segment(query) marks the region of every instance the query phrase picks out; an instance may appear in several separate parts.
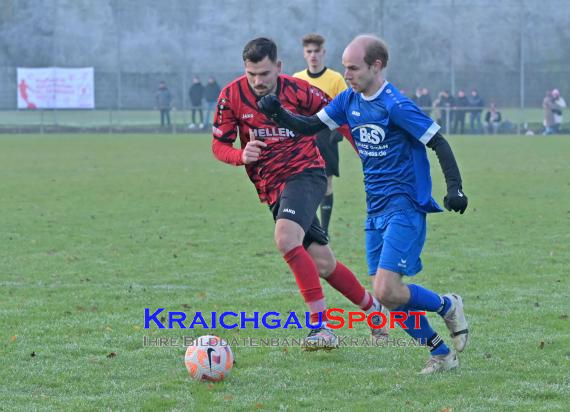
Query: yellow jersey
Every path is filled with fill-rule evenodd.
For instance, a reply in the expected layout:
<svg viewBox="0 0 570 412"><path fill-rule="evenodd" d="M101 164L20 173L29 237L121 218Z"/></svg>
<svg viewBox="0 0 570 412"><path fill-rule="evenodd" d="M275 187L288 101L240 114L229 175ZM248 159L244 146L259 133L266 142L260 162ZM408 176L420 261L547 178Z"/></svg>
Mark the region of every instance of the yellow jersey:
<svg viewBox="0 0 570 412"><path fill-rule="evenodd" d="M312 85L324 91L329 97L333 98L346 89L348 88L342 75L338 72L326 67L319 73L314 74L309 72L308 69L295 73L293 77L299 78L307 81Z"/></svg>

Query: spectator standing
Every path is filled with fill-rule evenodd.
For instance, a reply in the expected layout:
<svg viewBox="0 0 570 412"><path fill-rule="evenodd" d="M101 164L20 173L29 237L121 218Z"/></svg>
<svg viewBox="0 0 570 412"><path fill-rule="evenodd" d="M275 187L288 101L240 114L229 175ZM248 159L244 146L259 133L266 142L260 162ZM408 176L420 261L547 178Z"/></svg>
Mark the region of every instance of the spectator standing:
<svg viewBox="0 0 570 412"><path fill-rule="evenodd" d="M476 89L472 89L470 96L468 98L468 106L471 108L470 113L470 132L474 134L481 134L483 131L481 120L481 117L484 106L484 101Z"/></svg>
<svg viewBox="0 0 570 412"><path fill-rule="evenodd" d="M485 122L486 130L488 134L498 134L499 127L502 121L502 117L501 113L497 108L495 103L491 101L490 107L485 116Z"/></svg>
<svg viewBox="0 0 570 412"><path fill-rule="evenodd" d="M172 101L172 97L171 93L166 85L164 81L161 81L155 95L156 105L157 109L160 111L161 127L166 126L164 125L171 126L170 113Z"/></svg>
<svg viewBox="0 0 570 412"><path fill-rule="evenodd" d="M221 89L214 77L210 76L207 83L205 87L205 94L206 108L205 123L211 123L211 114L216 104Z"/></svg>
<svg viewBox="0 0 570 412"><path fill-rule="evenodd" d="M465 118L467 110L468 104L468 100L463 90L459 90L456 98L454 104L455 112L453 118L454 118L453 129L453 133L458 134L465 134Z"/></svg>
<svg viewBox="0 0 570 412"><path fill-rule="evenodd" d="M554 114L559 108L556 104L553 96L552 91L548 90L543 100L542 106L544 111L544 117L543 122L544 128L543 135L549 135L555 133L555 127Z"/></svg>
<svg viewBox="0 0 570 412"><path fill-rule="evenodd" d="M442 130L449 131L451 124L452 117L450 111L452 103L452 99L448 91L441 91L438 95L437 99L433 103L434 110L437 123L440 125Z"/></svg>
<svg viewBox="0 0 570 412"><path fill-rule="evenodd" d="M432 100L428 89L424 87L424 88L421 89L420 95L417 100L417 103L421 110L428 116L431 114Z"/></svg>
<svg viewBox="0 0 570 412"><path fill-rule="evenodd" d="M421 87L417 87L414 96L411 97L411 100L419 106L419 101L421 97L422 89Z"/></svg>
<svg viewBox="0 0 570 412"><path fill-rule="evenodd" d="M559 89L553 89L552 92L553 101L558 107L553 110L554 124L553 128L555 133L560 133L563 121L563 115L562 110L567 107L567 105L564 99L560 94Z"/></svg>
<svg viewBox="0 0 570 412"><path fill-rule="evenodd" d="M189 126L190 129L195 129L197 124L197 113L200 119L199 121L198 128L201 129L204 127L204 120L202 106L202 101L204 97L204 93L205 89L198 76L194 76L193 79L192 85L189 90L189 95L191 106L191 112L192 120Z"/></svg>

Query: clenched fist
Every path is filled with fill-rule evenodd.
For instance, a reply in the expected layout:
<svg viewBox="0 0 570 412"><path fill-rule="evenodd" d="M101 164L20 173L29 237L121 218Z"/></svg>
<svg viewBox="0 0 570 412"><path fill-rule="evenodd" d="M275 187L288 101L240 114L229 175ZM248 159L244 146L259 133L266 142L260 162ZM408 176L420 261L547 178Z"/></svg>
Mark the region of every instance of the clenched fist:
<svg viewBox="0 0 570 412"><path fill-rule="evenodd" d="M468 200L467 196L463 193L461 189L450 189L447 194L444 198L444 205L447 210L451 211L460 212L460 215L464 213L468 205Z"/></svg>

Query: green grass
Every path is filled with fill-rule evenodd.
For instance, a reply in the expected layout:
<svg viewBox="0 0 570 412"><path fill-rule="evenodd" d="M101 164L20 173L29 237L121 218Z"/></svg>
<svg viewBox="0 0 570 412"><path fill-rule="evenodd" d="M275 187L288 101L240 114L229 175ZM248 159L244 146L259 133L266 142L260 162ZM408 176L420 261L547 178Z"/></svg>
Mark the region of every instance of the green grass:
<svg viewBox="0 0 570 412"><path fill-rule="evenodd" d="M144 309L163 307L171 311L300 311L304 309L292 276L272 244L273 223L265 205L260 205L243 169L221 164L212 158L207 135L0 135L0 319L0 409L11 410L305 410L444 410L567 410L570 393L570 316L568 268L570 263L570 188L570 136L550 137L450 138L464 175L464 187L471 204L465 216L445 213L430 216L423 271L416 280L439 292L457 291L463 295L472 331L470 345L460 357L460 370L439 376L421 377L416 374L427 357L425 348L343 348L329 353L305 353L296 348L234 348L237 363L230 378L218 385L191 382L183 364L184 348L143 347L143 336L170 337L205 334L209 331L142 330ZM364 210L360 164L350 148L342 146L341 178L335 182L335 206L332 224L333 249L367 283L362 232ZM222 337L302 337L307 332L296 330L249 330L214 332ZM350 303L326 286L329 307L351 308ZM443 196L442 175L432 157L435 196ZM362 324L347 335L364 338L368 332ZM444 323L432 316L434 326L444 334ZM398 329L392 336L405 337Z"/></svg>

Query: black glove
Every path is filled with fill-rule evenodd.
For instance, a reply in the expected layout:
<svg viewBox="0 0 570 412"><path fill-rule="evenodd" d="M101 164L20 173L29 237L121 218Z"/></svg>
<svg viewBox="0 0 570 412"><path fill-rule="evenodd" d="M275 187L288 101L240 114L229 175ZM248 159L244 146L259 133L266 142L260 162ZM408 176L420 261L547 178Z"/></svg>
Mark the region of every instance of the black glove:
<svg viewBox="0 0 570 412"><path fill-rule="evenodd" d="M467 196L463 193L461 189L454 188L456 189L449 189L447 194L444 198L444 205L447 210L451 211L460 212L460 215L464 213L466 209L468 204L468 200Z"/></svg>
<svg viewBox="0 0 570 412"><path fill-rule="evenodd" d="M276 95L270 94L261 98L257 103L259 109L267 116L273 119L277 118L282 111L283 110L280 102Z"/></svg>

